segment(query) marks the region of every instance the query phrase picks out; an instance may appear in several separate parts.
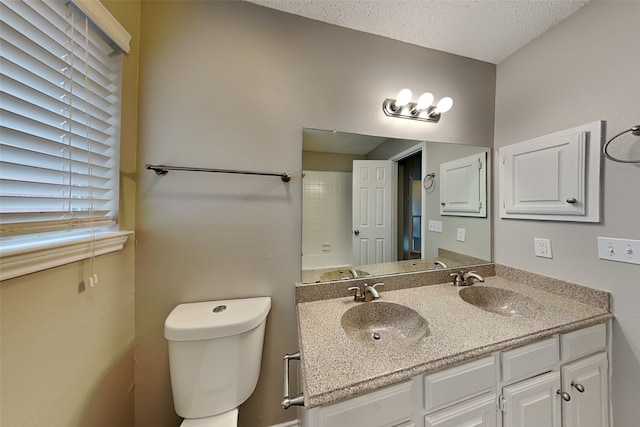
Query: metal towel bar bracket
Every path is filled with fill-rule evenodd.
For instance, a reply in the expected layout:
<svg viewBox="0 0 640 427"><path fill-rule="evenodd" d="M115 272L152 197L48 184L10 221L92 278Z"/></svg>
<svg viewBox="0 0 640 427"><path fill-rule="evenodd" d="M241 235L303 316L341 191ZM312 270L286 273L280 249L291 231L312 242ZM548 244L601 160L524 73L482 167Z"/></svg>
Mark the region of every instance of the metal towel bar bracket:
<svg viewBox="0 0 640 427"><path fill-rule="evenodd" d="M291 180L291 176L287 173L275 173L265 172L247 171L223 169L201 168L187 167L162 165L145 164L145 169L152 170L158 175L167 175L170 170L177 171L205 172L218 173L244 174L249 175L276 176L280 177L283 182L288 182Z"/></svg>
<svg viewBox="0 0 640 427"><path fill-rule="evenodd" d="M299 394L299 395L293 398L289 398L289 360L300 360L300 353L298 352L290 355L286 353L283 358L284 360L284 396L281 405L283 409L287 409L291 406L304 406L304 398L303 394Z"/></svg>

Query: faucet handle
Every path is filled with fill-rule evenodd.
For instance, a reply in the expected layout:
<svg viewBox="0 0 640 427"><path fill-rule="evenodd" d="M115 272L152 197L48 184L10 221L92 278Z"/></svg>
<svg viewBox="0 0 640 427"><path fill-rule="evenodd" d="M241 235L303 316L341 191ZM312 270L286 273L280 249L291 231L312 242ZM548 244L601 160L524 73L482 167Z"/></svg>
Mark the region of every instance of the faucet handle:
<svg viewBox="0 0 640 427"><path fill-rule="evenodd" d="M357 286L352 286L354 287L350 287L346 290L351 291L355 291L354 297L354 301L359 302L362 298L362 296L360 288Z"/></svg>
<svg viewBox="0 0 640 427"><path fill-rule="evenodd" d="M454 278L453 280L453 284L457 286L465 282L464 281L463 277L465 275L461 272L458 273L450 273L449 276Z"/></svg>
<svg viewBox="0 0 640 427"><path fill-rule="evenodd" d="M384 283L380 282L381 283L377 283L371 286L374 288L374 289L379 286L384 286Z"/></svg>

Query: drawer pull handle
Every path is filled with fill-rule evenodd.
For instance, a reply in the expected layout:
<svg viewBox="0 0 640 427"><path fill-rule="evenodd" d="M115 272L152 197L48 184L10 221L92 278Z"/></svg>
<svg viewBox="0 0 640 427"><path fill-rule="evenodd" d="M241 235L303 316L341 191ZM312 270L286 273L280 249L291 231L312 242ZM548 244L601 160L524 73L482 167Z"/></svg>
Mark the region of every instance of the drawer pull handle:
<svg viewBox="0 0 640 427"><path fill-rule="evenodd" d="M560 390L557 390L557 394L561 396L561 397L564 401L569 402L571 399L570 395L567 393Z"/></svg>
<svg viewBox="0 0 640 427"><path fill-rule="evenodd" d="M284 361L284 396L281 405L283 409L287 409L293 405L300 406L304 406L304 397L302 393L297 396L292 398L289 397L289 360L300 360L300 353L298 352L291 355L287 354L283 357Z"/></svg>
<svg viewBox="0 0 640 427"><path fill-rule="evenodd" d="M573 197L568 197L570 198L567 198L566 202L570 204L573 204L577 202L577 199Z"/></svg>
<svg viewBox="0 0 640 427"><path fill-rule="evenodd" d="M578 392L583 393L585 392L585 388L582 384L574 382L571 382L571 386L573 386Z"/></svg>

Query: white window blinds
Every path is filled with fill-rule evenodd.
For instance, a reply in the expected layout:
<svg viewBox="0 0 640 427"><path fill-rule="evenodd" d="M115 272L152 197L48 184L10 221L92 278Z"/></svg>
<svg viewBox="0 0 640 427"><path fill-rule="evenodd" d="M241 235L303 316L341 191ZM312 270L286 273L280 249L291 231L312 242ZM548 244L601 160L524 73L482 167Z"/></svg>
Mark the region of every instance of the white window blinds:
<svg viewBox="0 0 640 427"><path fill-rule="evenodd" d="M117 219L118 197L118 159L120 107L121 50L70 2L10 0L0 2L0 220L2 236L113 225Z"/></svg>

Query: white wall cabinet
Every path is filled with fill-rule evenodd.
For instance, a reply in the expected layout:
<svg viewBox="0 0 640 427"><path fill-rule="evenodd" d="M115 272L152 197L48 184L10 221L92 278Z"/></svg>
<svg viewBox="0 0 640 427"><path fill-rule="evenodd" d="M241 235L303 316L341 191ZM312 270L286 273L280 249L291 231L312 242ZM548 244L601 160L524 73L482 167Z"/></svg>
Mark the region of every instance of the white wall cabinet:
<svg viewBox="0 0 640 427"><path fill-rule="evenodd" d="M332 405L302 410L302 427L609 427L608 364L606 349L606 324L600 324L516 348L495 353L486 357L394 385Z"/></svg>
<svg viewBox="0 0 640 427"><path fill-rule="evenodd" d="M440 214L444 215L486 217L486 174L486 162L487 154L484 152L440 164Z"/></svg>
<svg viewBox="0 0 640 427"><path fill-rule="evenodd" d="M600 149L602 142L602 134L603 122L598 121L589 124L503 147L499 150L500 174L500 214L502 218L510 218L567 221L598 222L600 218Z"/></svg>

